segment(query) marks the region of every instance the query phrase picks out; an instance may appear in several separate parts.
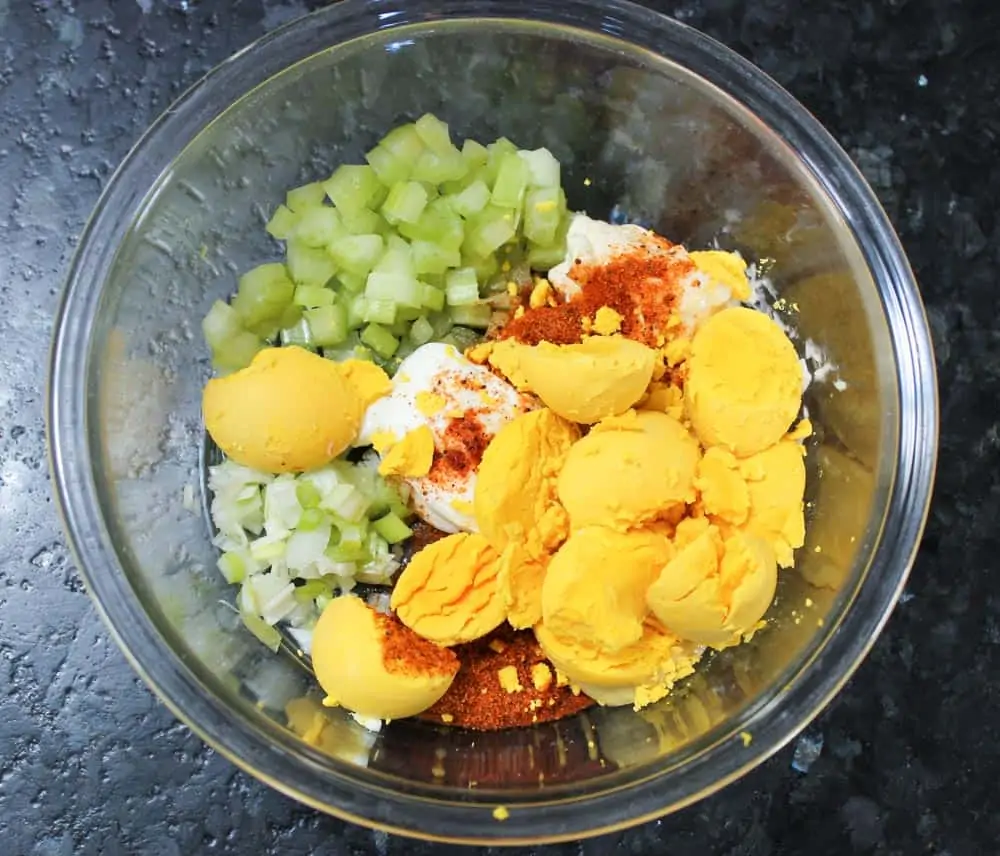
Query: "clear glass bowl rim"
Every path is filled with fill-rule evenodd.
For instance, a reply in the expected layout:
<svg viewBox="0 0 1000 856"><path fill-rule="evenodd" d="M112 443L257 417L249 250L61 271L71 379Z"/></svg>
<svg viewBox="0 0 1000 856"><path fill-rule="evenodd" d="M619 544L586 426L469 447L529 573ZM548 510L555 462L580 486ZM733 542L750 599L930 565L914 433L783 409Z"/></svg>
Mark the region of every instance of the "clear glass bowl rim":
<svg viewBox="0 0 1000 856"><path fill-rule="evenodd" d="M407 835L466 843L541 843L613 831L679 809L723 787L780 749L828 703L860 664L888 618L908 575L928 512L937 452L938 424L937 383L930 335L916 284L903 251L874 194L839 145L797 101L760 70L706 35L646 8L618 0L343 0L275 30L220 64L170 106L137 143L107 185L83 233L68 274L54 328L47 399L49 455L58 506L77 565L100 614L133 667L175 715L222 755L269 785L309 805L351 821ZM562 25L607 35L679 62L744 105L792 148L836 205L865 256L880 294L894 350L899 390L899 442L894 483L881 536L853 602L787 690L756 710L745 724L755 735L749 748L736 739L718 743L684 767L617 790L603 789L563 802L508 803L511 817L504 823L494 822L495 798L442 802L372 787L347 777L335 782L316 765L277 750L253 729L237 727L219 699L205 697L176 661L162 655L161 639L120 571L101 513L88 445L90 335L101 300L96 284L104 281L117 248L146 195L178 152L177 139L187 141L236 99L291 64L332 45L382 30L455 18L510 19Z"/></svg>

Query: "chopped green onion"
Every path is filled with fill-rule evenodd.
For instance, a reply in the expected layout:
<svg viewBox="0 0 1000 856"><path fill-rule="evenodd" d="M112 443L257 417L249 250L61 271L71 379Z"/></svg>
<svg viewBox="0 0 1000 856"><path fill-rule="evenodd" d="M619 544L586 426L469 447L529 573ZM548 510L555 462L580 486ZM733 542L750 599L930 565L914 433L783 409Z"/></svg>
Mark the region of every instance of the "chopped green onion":
<svg viewBox="0 0 1000 856"><path fill-rule="evenodd" d="M388 514L372 522L372 528L383 538L390 544L395 544L405 540L413 534L412 530L407 525L403 520L390 511Z"/></svg>
<svg viewBox="0 0 1000 856"><path fill-rule="evenodd" d="M361 341L370 347L375 353L384 358L389 358L395 353L401 341L394 336L385 327L376 323L372 323L367 325L361 333Z"/></svg>

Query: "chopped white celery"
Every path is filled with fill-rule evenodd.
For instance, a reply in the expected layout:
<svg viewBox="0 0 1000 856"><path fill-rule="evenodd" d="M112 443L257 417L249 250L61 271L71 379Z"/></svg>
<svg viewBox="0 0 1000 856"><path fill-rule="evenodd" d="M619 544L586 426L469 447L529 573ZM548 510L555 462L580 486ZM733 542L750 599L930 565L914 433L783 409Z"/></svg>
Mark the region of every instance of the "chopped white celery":
<svg viewBox="0 0 1000 856"><path fill-rule="evenodd" d="M286 536L270 535L263 535L250 543L250 553L254 560L263 564L272 564L276 561L283 558L286 548Z"/></svg>
<svg viewBox="0 0 1000 856"><path fill-rule="evenodd" d="M527 166L529 174L529 186L535 188L557 188L561 186L560 169L560 163L547 148L542 148L535 150L520 150L518 153Z"/></svg>
<svg viewBox="0 0 1000 856"><path fill-rule="evenodd" d="M331 305L335 302L336 294L332 289L323 286L313 285L300 285L295 288L293 301L296 305L308 308L312 308Z"/></svg>
<svg viewBox="0 0 1000 856"><path fill-rule="evenodd" d="M479 301L480 297L477 277L475 271L471 268L459 268L448 273L446 277L446 299L449 306L458 306L474 304Z"/></svg>
<svg viewBox="0 0 1000 856"><path fill-rule="evenodd" d="M454 211L463 217L467 218L483 210L490 200L491 193L489 187L481 180L477 179L463 190L448 198Z"/></svg>
<svg viewBox="0 0 1000 856"><path fill-rule="evenodd" d="M315 578L329 572L330 560L324 555L329 542L332 528L330 522L326 521L315 528L307 531L297 530L289 537L284 560L289 570L297 572L298 576L304 578Z"/></svg>
<svg viewBox="0 0 1000 856"><path fill-rule="evenodd" d="M305 319L309 326L314 344L320 347L328 347L338 345L347 339L348 331L347 311L342 304L320 306L305 311Z"/></svg>
<svg viewBox="0 0 1000 856"><path fill-rule="evenodd" d="M286 537L298 523L302 510L297 497L295 476L285 474L275 478L264 490L264 514L265 530L269 536Z"/></svg>
<svg viewBox="0 0 1000 856"><path fill-rule="evenodd" d="M419 346L431 341L434 335L433 327L428 320L423 316L419 316L412 324L410 328L409 335L411 340L415 345Z"/></svg>
<svg viewBox="0 0 1000 856"><path fill-rule="evenodd" d="M378 300L389 301L393 303L418 308L422 305L423 291L420 283L414 276L404 272L390 272L374 271L368 277L365 289L365 296L369 301Z"/></svg>
<svg viewBox="0 0 1000 856"><path fill-rule="evenodd" d="M337 271L337 266L325 248L318 248L310 247L296 240L290 240L286 247L286 264L289 274L296 284L303 284L326 285Z"/></svg>

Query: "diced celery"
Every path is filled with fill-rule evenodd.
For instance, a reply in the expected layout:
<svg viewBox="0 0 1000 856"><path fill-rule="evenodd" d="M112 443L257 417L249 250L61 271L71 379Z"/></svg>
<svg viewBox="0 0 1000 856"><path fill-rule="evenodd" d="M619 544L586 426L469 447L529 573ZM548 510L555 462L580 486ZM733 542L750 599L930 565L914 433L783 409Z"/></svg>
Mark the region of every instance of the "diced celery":
<svg viewBox="0 0 1000 856"><path fill-rule="evenodd" d="M424 144L414 123L409 123L398 126L389 131L379 144L398 157L405 158L412 162L416 160L424 149Z"/></svg>
<svg viewBox="0 0 1000 856"><path fill-rule="evenodd" d="M296 528L301 531L313 531L329 521L329 517L322 510L317 507L304 507Z"/></svg>
<svg viewBox="0 0 1000 856"><path fill-rule="evenodd" d="M300 285L295 288L293 302L299 306L309 308L332 305L336 298L336 294L332 289L319 285Z"/></svg>
<svg viewBox="0 0 1000 856"><path fill-rule="evenodd" d="M243 321L234 308L224 301L216 300L202 322L202 329L205 340L212 349L224 344L243 331Z"/></svg>
<svg viewBox="0 0 1000 856"><path fill-rule="evenodd" d="M253 613L245 611L241 611L241 619L248 630L262 643L271 650L276 652L280 646L281 642L281 636L280 632Z"/></svg>
<svg viewBox="0 0 1000 856"><path fill-rule="evenodd" d="M420 316L413 321L408 334L412 342L418 346L425 344L433 338L434 334L432 325L424 316Z"/></svg>
<svg viewBox="0 0 1000 856"><path fill-rule="evenodd" d="M496 275L500 269L500 264L495 253L491 253L483 257L470 253L465 252L466 247L463 247L463 255L462 264L473 268L480 282L486 282Z"/></svg>
<svg viewBox="0 0 1000 856"><path fill-rule="evenodd" d="M411 277L415 275L410 247L408 243L397 235L393 235L388 238L386 249L383 255L376 264L372 271L379 273L389 273Z"/></svg>
<svg viewBox="0 0 1000 856"><path fill-rule="evenodd" d="M461 262L461 254L457 248L444 247L432 242L418 239L413 241L411 246L414 268L417 275L439 273L443 273L450 268L457 267Z"/></svg>
<svg viewBox="0 0 1000 856"><path fill-rule="evenodd" d="M549 245L554 243L562 215L562 210L559 187L546 187L531 190L527 195L524 208L524 236L537 245Z"/></svg>
<svg viewBox="0 0 1000 856"><path fill-rule="evenodd" d="M469 305L478 302L480 297L476 272L471 268L466 267L457 269L449 272L446 277L446 298L449 306L456 306Z"/></svg>
<svg viewBox="0 0 1000 856"><path fill-rule="evenodd" d="M413 181L398 182L391 188L388 196L381 209L382 214L390 224L416 222L427 205L428 199L427 191L420 183Z"/></svg>
<svg viewBox="0 0 1000 856"><path fill-rule="evenodd" d="M432 311L439 311L444 308L446 297L443 289L425 283L421 283L422 287L421 292L421 306Z"/></svg>
<svg viewBox="0 0 1000 856"><path fill-rule="evenodd" d="M346 340L348 332L348 322L347 311L342 304L333 304L310 309L305 312L305 318L311 332L314 344L320 347L331 347L342 343Z"/></svg>
<svg viewBox="0 0 1000 856"><path fill-rule="evenodd" d="M401 305L397 305L396 310L396 322L406 322L402 335L408 334L410 323L411 323L421 316L424 310L419 308ZM398 335L394 330L394 335Z"/></svg>
<svg viewBox="0 0 1000 856"><path fill-rule="evenodd" d="M294 594L295 600L301 604L307 604L318 598L326 596L332 596L333 592L333 585L328 581L321 579L309 579L295 589Z"/></svg>
<svg viewBox="0 0 1000 856"><path fill-rule="evenodd" d="M528 164L516 153L505 153L500 161L497 177L493 186L491 200L494 205L505 208L518 209L522 205L529 177Z"/></svg>
<svg viewBox="0 0 1000 856"><path fill-rule="evenodd" d="M341 220L345 230L350 234L356 235L365 234L378 234L384 236L390 232L389 224L375 211L367 208L363 208L349 213L341 212Z"/></svg>
<svg viewBox="0 0 1000 856"><path fill-rule="evenodd" d="M324 285L336 274L336 264L325 250L307 246L296 240L290 240L286 247L286 265L290 276L295 283L302 284Z"/></svg>
<svg viewBox="0 0 1000 856"><path fill-rule="evenodd" d="M232 305L245 325L250 327L279 318L292 299L294 294L294 286L289 278L284 266L279 263L269 263L257 267L240 276L237 296L232 300Z"/></svg>
<svg viewBox="0 0 1000 856"><path fill-rule="evenodd" d="M454 325L449 312L438 311L431 314L428 318L432 326L434 333L433 339L440 340L450 332Z"/></svg>
<svg viewBox="0 0 1000 856"><path fill-rule="evenodd" d="M323 247L335 240L344 232L338 212L334 208L327 206L318 206L307 209L300 214L295 230L292 236L294 240L310 247Z"/></svg>
<svg viewBox="0 0 1000 856"><path fill-rule="evenodd" d="M361 341L370 347L375 353L384 358L392 357L401 342L384 327L376 323L371 323L366 326L361 334Z"/></svg>
<svg viewBox="0 0 1000 856"><path fill-rule="evenodd" d="M326 194L323 186L319 181L289 190L286 195L286 206L296 213L301 213L308 209L322 205Z"/></svg>
<svg viewBox="0 0 1000 856"><path fill-rule="evenodd" d="M381 300L413 307L420 307L422 303L423 292L421 283L409 274L403 273L384 272L374 271L368 277L365 289L365 295L368 300Z"/></svg>
<svg viewBox="0 0 1000 856"><path fill-rule="evenodd" d="M516 236L516 228L512 223L513 217L502 215L492 219L484 219L480 221L467 233L463 247L468 249L473 255L483 258L489 256L506 243Z"/></svg>
<svg viewBox="0 0 1000 856"><path fill-rule="evenodd" d="M559 162L546 147L534 150L519 150L519 155L528 167L529 175L529 186L536 188L559 188L561 183Z"/></svg>
<svg viewBox="0 0 1000 856"><path fill-rule="evenodd" d="M566 254L565 244L541 245L529 244L527 260L532 269L541 271L548 270L562 262Z"/></svg>
<svg viewBox="0 0 1000 856"><path fill-rule="evenodd" d="M367 277L364 275L360 275L345 271L340 271L337 276L337 283L342 291L349 295L354 295L363 291Z"/></svg>
<svg viewBox="0 0 1000 856"><path fill-rule="evenodd" d="M217 563L219 569L229 584L236 584L242 582L246 574L246 564L238 554L230 552L224 552L220 557Z"/></svg>
<svg viewBox="0 0 1000 856"><path fill-rule="evenodd" d="M482 340L482 335L481 331L471 329L467 327L459 326L454 326L448 334L443 337L440 341L445 344L450 344L460 351L464 351Z"/></svg>
<svg viewBox="0 0 1000 856"><path fill-rule="evenodd" d="M359 328L364 324L367 311L367 299L363 293L359 293L353 297L347 308L347 314L348 328L353 329Z"/></svg>
<svg viewBox="0 0 1000 856"><path fill-rule="evenodd" d="M454 305L450 310L453 322L457 325L468 327L484 329L489 326L493 311L490 305L486 303Z"/></svg>
<svg viewBox="0 0 1000 856"><path fill-rule="evenodd" d="M298 215L289 208L284 205L279 205L265 227L267 232L276 239L281 240L288 239L292 234L298 221Z"/></svg>
<svg viewBox="0 0 1000 856"><path fill-rule="evenodd" d="M487 184L492 188L494 185L498 176L501 164L506 155L516 155L518 150L516 146L507 138L502 137L487 146L486 175Z"/></svg>
<svg viewBox="0 0 1000 856"><path fill-rule="evenodd" d="M380 190L380 181L370 165L341 165L323 184L325 192L339 211L345 214L357 212L370 206Z"/></svg>
<svg viewBox="0 0 1000 856"><path fill-rule="evenodd" d="M308 322L303 318L293 326L284 328L280 332L280 341L282 345L296 345L308 349L314 349L315 345Z"/></svg>
<svg viewBox="0 0 1000 856"><path fill-rule="evenodd" d="M461 152L463 157L472 169L486 165L488 157L488 151L486 147L476 141L468 138L464 143Z"/></svg>
<svg viewBox="0 0 1000 856"><path fill-rule="evenodd" d="M436 183L433 183L426 180L420 180L419 182L427 193L428 199L428 204L436 199L440 197L440 192Z"/></svg>
<svg viewBox="0 0 1000 856"><path fill-rule="evenodd" d="M365 321L386 325L391 325L395 323L396 319L397 304L392 299L373 298L369 297L367 300L367 306L365 316Z"/></svg>
<svg viewBox="0 0 1000 856"><path fill-rule="evenodd" d="M461 180L467 173L469 168L458 149L453 148L440 152L433 151L429 149L425 150L415 164L410 179L430 183L435 186L444 182Z"/></svg>
<svg viewBox="0 0 1000 856"><path fill-rule="evenodd" d="M301 479L296 481L296 497L300 506L304 509L314 508L318 507L321 497L320 491L312 481Z"/></svg>
<svg viewBox="0 0 1000 856"><path fill-rule="evenodd" d="M404 181L409 177L413 161L400 158L380 144L366 154L366 160L375 173L381 184L389 188L399 182Z"/></svg>
<svg viewBox="0 0 1000 856"><path fill-rule="evenodd" d="M478 179L454 196L448 197L452 209L461 216L467 218L482 211L490 200L491 195L488 187L482 180Z"/></svg>
<svg viewBox="0 0 1000 856"><path fill-rule="evenodd" d="M416 132L425 146L435 152L445 152L453 148L447 123L442 121L432 114L428 113L421 116L414 124Z"/></svg>
<svg viewBox="0 0 1000 856"><path fill-rule="evenodd" d="M413 532L404 521L390 511L388 514L372 522L372 528L383 538L390 544L394 544L402 542L411 536Z"/></svg>
<svg viewBox="0 0 1000 856"><path fill-rule="evenodd" d="M212 348L212 363L214 368L220 372L225 373L237 371L249 365L252 361L254 356L263 348L264 344L261 339L248 331L244 331L237 334L219 346Z"/></svg>
<svg viewBox="0 0 1000 856"><path fill-rule="evenodd" d="M348 235L340 237L329 245L328 251L338 266L348 272L363 275L367 274L374 266L383 254L384 245L382 236L377 234L363 234L359 235Z"/></svg>
<svg viewBox="0 0 1000 856"><path fill-rule="evenodd" d="M400 223L399 228L400 233L411 240L424 240L433 242L443 247L456 248L461 246L465 233L465 227L461 218L451 207L448 198L441 198L430 203L415 223Z"/></svg>

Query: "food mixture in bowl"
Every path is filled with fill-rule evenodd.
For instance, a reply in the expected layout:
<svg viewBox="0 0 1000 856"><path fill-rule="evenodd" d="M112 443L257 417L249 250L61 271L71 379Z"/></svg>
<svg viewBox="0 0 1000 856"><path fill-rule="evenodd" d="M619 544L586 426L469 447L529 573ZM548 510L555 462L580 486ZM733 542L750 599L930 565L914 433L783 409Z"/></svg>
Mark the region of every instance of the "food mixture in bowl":
<svg viewBox="0 0 1000 856"><path fill-rule="evenodd" d="M328 705L342 705L366 725L413 716L463 728L493 730L561 718L594 704L644 706L662 698L712 650L739 644L763 627L780 568L790 567L804 538L805 439L812 429L801 413L804 369L787 333L756 302L744 260L720 250L690 251L637 225L614 225L568 211L558 162L547 150L523 151L507 140L456 147L445 124L429 115L390 132L360 165L341 165L328 180L291 190L266 227L285 247L284 262L264 264L244 275L232 301L215 303L203 325L218 374L204 388L204 425L227 460L210 469L211 509L222 574L240 587L237 601L246 626L275 650L285 628L309 656Z"/></svg>

